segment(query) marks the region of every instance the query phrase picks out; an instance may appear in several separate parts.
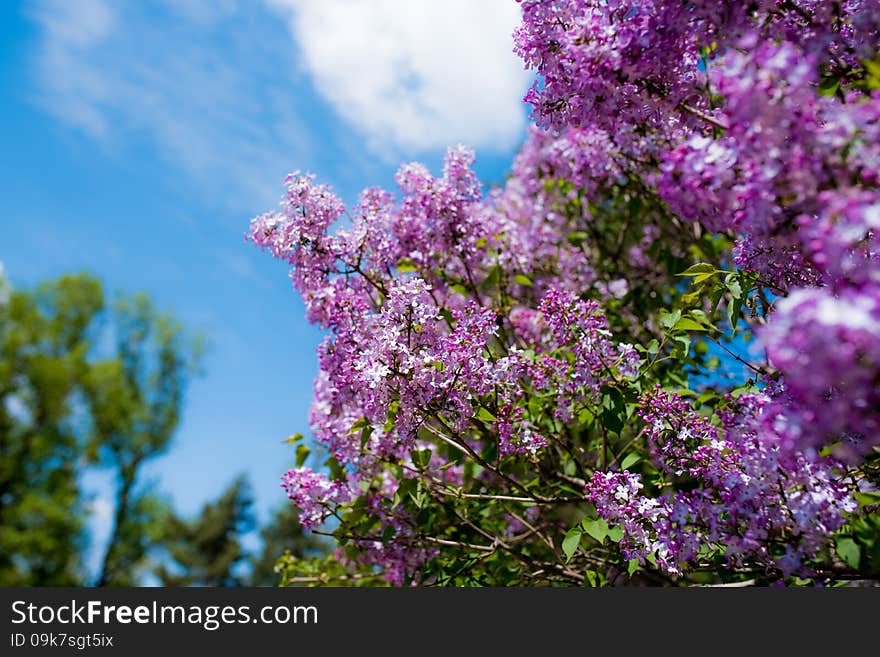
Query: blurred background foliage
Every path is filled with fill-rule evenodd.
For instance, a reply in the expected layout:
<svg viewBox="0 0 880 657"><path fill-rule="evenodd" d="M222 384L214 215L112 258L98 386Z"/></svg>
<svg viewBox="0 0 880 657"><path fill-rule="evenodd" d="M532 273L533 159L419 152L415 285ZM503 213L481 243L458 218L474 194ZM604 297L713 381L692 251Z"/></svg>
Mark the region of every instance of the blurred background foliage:
<svg viewBox="0 0 880 657"><path fill-rule="evenodd" d="M327 543L303 533L291 508L284 504L266 526L259 528L261 548L247 551L243 538L258 530L248 481L241 475L194 517L183 517L175 510L173 502L144 477L144 465L173 448L173 438L181 418L188 382L197 375L204 342L169 315L158 311L145 294L123 295L109 302L99 280L88 274L66 275L29 290L12 290L0 274L0 584L4 586L132 586L152 584L171 586L272 586L281 580L274 564L283 553L312 558L327 553ZM109 537L101 547L98 565L89 572L85 557L92 541L87 520L91 502L81 484L85 472L96 468L113 473L114 491Z"/></svg>

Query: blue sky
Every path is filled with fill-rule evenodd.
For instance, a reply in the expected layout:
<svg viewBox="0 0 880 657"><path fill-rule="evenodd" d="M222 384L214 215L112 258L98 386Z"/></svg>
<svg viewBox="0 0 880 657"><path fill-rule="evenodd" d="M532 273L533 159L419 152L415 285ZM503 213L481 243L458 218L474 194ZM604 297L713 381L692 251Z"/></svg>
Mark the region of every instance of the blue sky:
<svg viewBox="0 0 880 657"><path fill-rule="evenodd" d="M524 134L527 112L520 100L529 79L510 49L518 8L512 0L434 2L383 0L348 5L340 0L201 1L108 2L104 0L0 2L0 85L3 156L0 160L0 260L13 287L27 287L63 273L86 270L100 276L107 290L147 291L161 308L209 336L203 376L191 386L182 424L169 454L152 464L148 473L184 512L193 513L242 471L250 475L262 519L284 498L278 480L293 457L283 438L298 431L308 433L307 416L320 332L307 324L283 266L242 241L250 217L278 205L284 176L294 169L313 171L349 202L366 185L393 186L393 174L401 161L421 160L438 173L445 146L463 141L477 148L477 169L485 181L501 181ZM107 515L105 481L92 477L96 528Z"/></svg>

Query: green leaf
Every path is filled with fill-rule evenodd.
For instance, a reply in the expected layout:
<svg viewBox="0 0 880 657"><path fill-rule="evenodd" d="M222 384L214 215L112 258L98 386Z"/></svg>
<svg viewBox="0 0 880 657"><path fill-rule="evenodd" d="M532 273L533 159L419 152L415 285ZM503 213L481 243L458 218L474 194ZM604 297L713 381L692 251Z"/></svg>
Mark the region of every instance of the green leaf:
<svg viewBox="0 0 880 657"><path fill-rule="evenodd" d="M607 523L603 518L593 519L585 519L581 523L582 529L601 544L609 534L609 528Z"/></svg>
<svg viewBox="0 0 880 657"><path fill-rule="evenodd" d="M358 506L353 506L349 511L345 513L344 521L347 526L351 526L361 520L366 515L364 507L362 505Z"/></svg>
<svg viewBox="0 0 880 657"><path fill-rule="evenodd" d="M411 450L410 455L412 460L415 465L422 468L426 468L430 461L432 454L431 449L424 449L420 450Z"/></svg>
<svg viewBox="0 0 880 657"><path fill-rule="evenodd" d="M706 274L713 275L718 271L715 266L708 263L700 262L702 263L697 263L691 266L683 272L675 275L678 276L696 276L702 274Z"/></svg>
<svg viewBox="0 0 880 657"><path fill-rule="evenodd" d="M697 285L721 272L714 266L709 263L701 262L693 265L683 272L676 275L679 276L694 277L693 285Z"/></svg>
<svg viewBox="0 0 880 657"><path fill-rule="evenodd" d="M734 399L737 399L744 394L750 393L755 391L755 387L753 384L753 380L749 379L745 384L736 387L730 390L728 394Z"/></svg>
<svg viewBox="0 0 880 657"><path fill-rule="evenodd" d="M636 572L641 569L641 566L638 559L632 559L628 561L627 571L630 577Z"/></svg>
<svg viewBox="0 0 880 657"><path fill-rule="evenodd" d="M577 231L579 232L573 232L568 235L568 241L574 246L579 246L588 239L589 235L585 232Z"/></svg>
<svg viewBox="0 0 880 657"><path fill-rule="evenodd" d="M407 500L414 499L417 488L417 481L414 479L405 478L399 481L398 487L395 493L392 508L397 506L402 503L406 503Z"/></svg>
<svg viewBox="0 0 880 657"><path fill-rule="evenodd" d="M399 400L393 400L389 405L386 411L386 420L383 428L386 433L390 433L394 428L396 426L397 414L399 407Z"/></svg>
<svg viewBox="0 0 880 657"><path fill-rule="evenodd" d="M738 300L742 299L742 288L740 284L737 280L732 279L726 283L726 287L730 292L732 297Z"/></svg>
<svg viewBox="0 0 880 657"><path fill-rule="evenodd" d="M419 267L411 259L406 257L403 257L398 260L397 265L397 270L400 272L407 272L418 271Z"/></svg>
<svg viewBox="0 0 880 657"><path fill-rule="evenodd" d="M579 545L582 534L582 530L576 526L569 530L564 537L562 544L562 549L567 562L572 558Z"/></svg>
<svg viewBox="0 0 880 657"><path fill-rule="evenodd" d="M530 395L527 404L530 415L533 420L539 417L541 413L541 402L537 395Z"/></svg>
<svg viewBox="0 0 880 657"><path fill-rule="evenodd" d="M736 329L739 320L739 316L742 305L742 301L739 299L734 299L728 304L727 311L728 319L732 328Z"/></svg>
<svg viewBox="0 0 880 657"><path fill-rule="evenodd" d="M374 430L372 426L364 428L361 432L360 442L361 450L365 449L368 442Z"/></svg>
<svg viewBox="0 0 880 657"><path fill-rule="evenodd" d="M484 289L496 287L500 281L502 271L500 265L493 265L490 269L485 279L483 280L482 287Z"/></svg>
<svg viewBox="0 0 880 657"><path fill-rule="evenodd" d="M880 492L867 491L863 492L857 492L853 495L861 506L866 506L880 503Z"/></svg>
<svg viewBox="0 0 880 657"><path fill-rule="evenodd" d="M325 461L325 465L330 469L330 478L336 480L343 480L346 478L344 469L335 457L330 457Z"/></svg>
<svg viewBox="0 0 880 657"><path fill-rule="evenodd" d="M840 86L840 79L832 77L824 77L819 81L818 90L820 95L828 96L832 96L836 93Z"/></svg>
<svg viewBox="0 0 880 657"><path fill-rule="evenodd" d="M704 311L700 309L694 309L689 312L689 314L691 317L709 329L717 331L719 330L710 320Z"/></svg>
<svg viewBox="0 0 880 657"><path fill-rule="evenodd" d="M697 402L702 405L711 400L719 398L719 394L715 390L711 389L707 389L700 394L697 398Z"/></svg>
<svg viewBox="0 0 880 657"><path fill-rule="evenodd" d="M687 317L681 317L672 328L672 330L681 331L708 331L708 328L694 320Z"/></svg>
<svg viewBox="0 0 880 657"><path fill-rule="evenodd" d="M845 537L837 540L837 545L836 552L851 568L858 569L860 560L860 546L851 538Z"/></svg>
<svg viewBox="0 0 880 657"><path fill-rule="evenodd" d="M312 450L306 445L302 444L297 446L295 453L296 457L296 463L297 467L302 467Z"/></svg>
<svg viewBox="0 0 880 657"><path fill-rule="evenodd" d="M880 77L880 61L877 61L865 59L862 63L870 75L877 77Z"/></svg>
<svg viewBox="0 0 880 657"><path fill-rule="evenodd" d="M711 306L711 313L714 314L717 310L719 304L724 295L724 287L720 285L716 285L712 290L709 297Z"/></svg>
<svg viewBox="0 0 880 657"><path fill-rule="evenodd" d="M464 297L469 296L469 292L466 286L460 283L454 283L449 286L450 290L455 292Z"/></svg>
<svg viewBox="0 0 880 657"><path fill-rule="evenodd" d="M591 426L596 418L595 414L588 408L584 408L579 412L578 416L578 420L580 424Z"/></svg>
<svg viewBox="0 0 880 657"><path fill-rule="evenodd" d="M417 485L416 493L411 495L411 500L417 509L422 510L426 505L428 501L428 497L427 493L424 489L421 481L419 481ZM416 523L424 522L424 518L417 518Z"/></svg>
<svg viewBox="0 0 880 657"><path fill-rule="evenodd" d="M533 287L533 283L530 278L522 274L518 274L514 277L514 281L519 284L529 287Z"/></svg>
<svg viewBox="0 0 880 657"><path fill-rule="evenodd" d="M695 291L682 295L681 300L682 304L687 307L695 305L699 303L702 297L701 291Z"/></svg>
<svg viewBox="0 0 880 657"><path fill-rule="evenodd" d="M673 356L685 358L688 356L691 342L690 337L686 334L673 336L672 340L676 343L676 348L681 352L677 354L673 352Z"/></svg>
<svg viewBox="0 0 880 657"><path fill-rule="evenodd" d="M609 530L608 534L608 538L614 542L617 543L621 541L623 537L623 529L619 526L615 526Z"/></svg>
<svg viewBox="0 0 880 657"><path fill-rule="evenodd" d="M615 433L619 433L625 425L626 413L626 406L625 399L621 391L612 386L604 386L601 391L602 397L602 405L600 417L603 426Z"/></svg>
<svg viewBox="0 0 880 657"><path fill-rule="evenodd" d="M295 444L304 438L303 433L297 433L290 436L284 440L284 442L291 445Z"/></svg>
<svg viewBox="0 0 880 657"><path fill-rule="evenodd" d="M488 422L493 422L497 420L496 416L493 415L490 411L483 407L479 407L475 416L478 419Z"/></svg>
<svg viewBox="0 0 880 657"><path fill-rule="evenodd" d="M663 327L670 329L678 322L681 317L681 311L677 310L671 313L665 310L660 310L660 322Z"/></svg>
<svg viewBox="0 0 880 657"><path fill-rule="evenodd" d="M632 466L641 461L641 456L637 453L633 452L626 456L623 460L620 465L621 469L627 469Z"/></svg>
<svg viewBox="0 0 880 657"><path fill-rule="evenodd" d="M366 428L371 426L370 422L366 417L362 417L353 424L348 434L353 434Z"/></svg>

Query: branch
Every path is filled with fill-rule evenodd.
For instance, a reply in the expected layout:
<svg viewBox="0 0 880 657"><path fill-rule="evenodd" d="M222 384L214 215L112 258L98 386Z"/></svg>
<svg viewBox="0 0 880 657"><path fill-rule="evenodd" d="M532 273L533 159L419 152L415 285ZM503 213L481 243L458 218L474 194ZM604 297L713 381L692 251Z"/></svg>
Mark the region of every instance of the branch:
<svg viewBox="0 0 880 657"><path fill-rule="evenodd" d="M684 112L702 120L717 128L726 131L730 127L698 109L693 107L685 103L678 105Z"/></svg>

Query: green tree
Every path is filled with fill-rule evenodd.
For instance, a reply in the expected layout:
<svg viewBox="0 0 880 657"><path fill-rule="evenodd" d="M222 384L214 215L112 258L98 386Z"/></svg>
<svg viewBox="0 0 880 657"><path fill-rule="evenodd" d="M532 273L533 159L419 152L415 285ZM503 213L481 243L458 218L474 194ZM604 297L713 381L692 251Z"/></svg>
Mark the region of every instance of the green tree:
<svg viewBox="0 0 880 657"><path fill-rule="evenodd" d="M305 532L297 518L298 510L288 503L286 503L276 509L269 523L260 530L262 545L260 552L251 558L251 571L248 584L252 586L278 586L283 576L276 569L280 556L284 559L312 559L326 555L331 547L329 542L314 534Z"/></svg>
<svg viewBox="0 0 880 657"><path fill-rule="evenodd" d="M136 585L167 515L166 504L139 480L143 464L166 450L179 419L185 389L200 352L199 344L169 316L156 312L145 294L121 299L109 313L100 281L87 274L69 275L42 284L34 290L10 290L0 271L0 585L77 585L85 581L82 556L86 543L84 523L86 502L79 481L87 467L113 467L118 482L111 535L95 584Z"/></svg>
<svg viewBox="0 0 880 657"><path fill-rule="evenodd" d="M82 274L45 283L32 292L4 290L0 307L0 582L4 585L74 585L82 579L81 550L84 544L83 527L83 501L78 481L84 455L81 425L86 410L80 391L89 370L88 360L95 319L105 306L100 282Z"/></svg>
<svg viewBox="0 0 880 657"><path fill-rule="evenodd" d="M169 315L158 313L146 295L140 293L129 299L122 298L116 305L113 326L117 348L111 357L94 363L87 374L85 390L92 412L93 425L89 448L93 457L114 470L117 484L113 523L110 536L95 584L123 586L135 584L135 571L144 564L163 517L162 505L148 489L139 490L139 476L145 463L166 452L179 422L182 403L189 377L194 371L200 351L199 344L184 332L182 326Z"/></svg>
<svg viewBox="0 0 880 657"><path fill-rule="evenodd" d="M171 513L166 524L168 553L173 563L168 566L161 564L156 572L164 586L240 586L246 581L238 571L248 557L242 546L241 536L254 528L254 519L251 508L253 503L249 485L244 476L240 476L228 487L216 501L205 504L197 518L185 519Z"/></svg>

